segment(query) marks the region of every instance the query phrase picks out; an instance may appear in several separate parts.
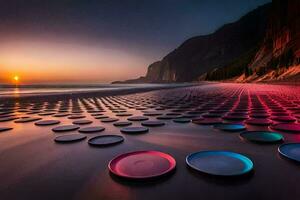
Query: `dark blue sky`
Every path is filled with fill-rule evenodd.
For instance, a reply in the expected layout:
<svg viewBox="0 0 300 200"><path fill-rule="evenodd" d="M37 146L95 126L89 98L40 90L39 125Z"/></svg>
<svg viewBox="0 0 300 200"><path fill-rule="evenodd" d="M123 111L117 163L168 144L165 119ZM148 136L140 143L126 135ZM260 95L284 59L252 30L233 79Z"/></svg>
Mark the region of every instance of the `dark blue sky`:
<svg viewBox="0 0 300 200"><path fill-rule="evenodd" d="M122 52L129 54L128 60L124 54L116 65L125 64L127 68L134 65L141 67L141 71L137 72L131 76L144 73L148 65L164 56L179 45L185 40L193 36L211 33L226 23L234 22L247 13L260 5L267 3L270 0L0 0L0 44L0 54L7 53L2 64L8 68L14 66L19 69L22 63L10 62L12 58L28 53L27 58L30 57L31 61L41 59L45 57L50 60L56 56L53 52L63 56L66 47L57 44L83 45L86 53L88 48L101 49L100 52L107 49L117 51L115 61ZM47 49L43 52L42 45L43 41L56 44L51 47L53 51L49 53ZM7 55L10 46L15 46L14 54ZM27 53L33 49L39 49L38 53L43 54L38 57L35 52ZM25 64L39 65L34 63L24 59ZM72 50L81 48L73 46ZM107 58L108 53L102 54ZM40 45L35 45L37 40ZM86 57L87 60L92 60Z"/></svg>
<svg viewBox="0 0 300 200"><path fill-rule="evenodd" d="M1 0L0 9L0 31L8 32L18 30L18 34L52 35L62 37L80 37L87 40L113 41L115 45L124 48L129 45L133 48L139 51L143 50L150 51L159 57L163 55L180 44L187 38L197 35L207 34L212 32L224 24L230 22L235 21L243 15L260 5L264 4L270 0L8 0Z"/></svg>

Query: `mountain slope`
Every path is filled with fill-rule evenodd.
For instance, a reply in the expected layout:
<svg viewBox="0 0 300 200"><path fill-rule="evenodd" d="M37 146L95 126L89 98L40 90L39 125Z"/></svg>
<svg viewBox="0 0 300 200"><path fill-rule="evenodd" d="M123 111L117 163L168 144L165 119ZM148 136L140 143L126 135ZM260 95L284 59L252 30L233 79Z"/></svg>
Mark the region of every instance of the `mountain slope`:
<svg viewBox="0 0 300 200"><path fill-rule="evenodd" d="M264 39L254 58L248 66L255 72L252 76L246 78L247 81L263 81L281 79L285 79L292 77L288 71L293 71L293 78L295 75L295 69L300 66L300 11L300 1L296 0L274 0L272 3L270 19Z"/></svg>
<svg viewBox="0 0 300 200"><path fill-rule="evenodd" d="M269 3L256 9L244 16L236 22L225 25L212 34L194 37L186 41L173 51L166 56L160 61L155 62L149 66L146 76L136 79L127 81L130 82L181 82L198 80L203 74L216 68L223 67L231 63L239 57L248 53L258 46L258 44L262 39L265 33L269 6Z"/></svg>
<svg viewBox="0 0 300 200"><path fill-rule="evenodd" d="M241 18L236 22L225 25L212 34L208 35L194 37L186 41L160 61L155 62L149 66L145 77L141 77L137 79L129 80L130 83L145 82L185 82L203 80L227 80L239 82L249 82L281 80L299 80L300 74L300 0L273 0L273 2L257 8Z"/></svg>

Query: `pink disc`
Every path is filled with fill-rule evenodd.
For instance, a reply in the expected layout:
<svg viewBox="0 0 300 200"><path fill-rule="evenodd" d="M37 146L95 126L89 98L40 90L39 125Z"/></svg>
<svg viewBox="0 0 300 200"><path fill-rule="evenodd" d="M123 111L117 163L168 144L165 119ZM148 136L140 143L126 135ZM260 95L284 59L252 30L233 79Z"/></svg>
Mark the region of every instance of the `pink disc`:
<svg viewBox="0 0 300 200"><path fill-rule="evenodd" d="M295 122L296 120L296 119L290 116L274 116L276 117L271 117L272 120L282 122Z"/></svg>
<svg viewBox="0 0 300 200"><path fill-rule="evenodd" d="M260 118L256 118L254 119L250 119L245 121L246 124L253 125L263 126L267 126L272 124L272 121L268 119Z"/></svg>
<svg viewBox="0 0 300 200"><path fill-rule="evenodd" d="M270 115L267 113L251 113L250 116L252 118L268 118Z"/></svg>
<svg viewBox="0 0 300 200"><path fill-rule="evenodd" d="M158 177L166 174L170 172L175 169L176 165L175 159L171 156L162 152L154 151L136 151L134 152L126 153L118 156L109 162L108 168L113 174L124 178L135 179L145 179Z"/></svg>
<svg viewBox="0 0 300 200"><path fill-rule="evenodd" d="M300 124L294 123L278 123L280 124L275 124L270 127L273 129L283 131L289 132L300 133Z"/></svg>

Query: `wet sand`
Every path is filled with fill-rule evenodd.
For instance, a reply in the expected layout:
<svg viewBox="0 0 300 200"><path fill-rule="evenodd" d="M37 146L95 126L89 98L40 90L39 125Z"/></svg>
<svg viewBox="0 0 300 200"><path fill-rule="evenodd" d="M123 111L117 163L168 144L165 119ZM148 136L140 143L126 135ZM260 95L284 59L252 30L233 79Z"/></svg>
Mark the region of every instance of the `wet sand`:
<svg viewBox="0 0 300 200"><path fill-rule="evenodd" d="M0 132L0 189L1 199L150 199L273 199L297 199L300 194L298 187L300 176L299 169L300 165L286 159L279 155L277 149L280 144L262 144L252 143L241 139L238 132L227 132L218 130L209 125L200 125L193 123L176 123L171 119L164 119L165 125L158 127L149 127L149 133L134 135L120 133L120 127L113 126L113 122L102 122L93 115L97 114L115 118L124 121L133 116L144 116L148 112L156 112L157 116L148 116L149 120L156 120L160 116L184 117L190 119L202 117L206 114L219 113L221 118L234 113L240 120L235 119L234 123L244 123L243 116L249 117L257 104L265 105L273 123L281 123L271 118L286 114L299 121L300 105L300 87L285 85L268 85L216 83L190 87L167 89L136 93L108 94L63 95L43 97L33 97L15 100L11 99L0 100L0 120L7 116L20 117L39 117L43 120L59 120L60 124L45 126L35 126L35 122L15 123L16 119L0 123L0 127L12 127L12 130ZM110 174L107 166L110 160L120 154L139 150L152 150L161 151L169 154L175 158L177 164L175 172L164 177L155 180L134 182L118 178ZM228 150L243 154L252 160L254 164L254 171L242 177L219 177L207 175L188 168L185 162L185 158L188 154L204 150ZM90 126L104 126L105 130L98 133L85 134L87 139L74 143L62 144L53 142L56 136L73 133L79 134L78 130L64 133L55 133L51 129L61 125L69 125L77 119L68 119L72 116L82 115L84 119L91 120L93 124L78 125L82 128ZM88 139L95 136L108 134L124 136L125 141L117 145L99 148L88 145ZM285 137L284 143L295 142L300 142L300 133L291 133L277 131ZM254 126L245 124L248 130L270 130L270 126ZM133 126L141 126L141 121L131 121ZM63 117L54 117L58 113L65 113L70 115ZM133 115L131 116L116 116L121 113L128 113Z"/></svg>

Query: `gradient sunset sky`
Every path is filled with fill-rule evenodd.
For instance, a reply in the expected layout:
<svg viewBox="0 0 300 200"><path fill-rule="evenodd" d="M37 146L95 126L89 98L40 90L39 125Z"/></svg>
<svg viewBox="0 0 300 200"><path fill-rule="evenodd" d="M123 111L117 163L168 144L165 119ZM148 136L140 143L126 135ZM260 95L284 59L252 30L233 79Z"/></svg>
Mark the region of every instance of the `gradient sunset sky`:
<svg viewBox="0 0 300 200"><path fill-rule="evenodd" d="M149 64L160 59L173 49L180 45L185 40L193 36L211 33L224 24L235 21L243 15L261 5L270 1L268 0L249 0L245 1L235 0L114 0L0 0L0 83L10 84L14 76L19 75L21 84L46 83L101 83L134 78L144 75Z"/></svg>

